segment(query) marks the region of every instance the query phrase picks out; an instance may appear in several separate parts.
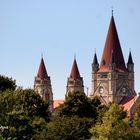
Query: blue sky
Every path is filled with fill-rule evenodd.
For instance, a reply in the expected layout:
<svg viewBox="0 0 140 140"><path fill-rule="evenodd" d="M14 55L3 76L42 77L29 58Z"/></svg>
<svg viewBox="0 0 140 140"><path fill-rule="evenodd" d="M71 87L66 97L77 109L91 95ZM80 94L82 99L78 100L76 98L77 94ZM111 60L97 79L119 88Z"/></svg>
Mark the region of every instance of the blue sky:
<svg viewBox="0 0 140 140"><path fill-rule="evenodd" d="M74 56L76 54L77 61L81 76L83 77L85 86L89 87L89 94L91 90L91 65L96 47L98 59L100 61L107 33L111 15L111 7L114 6L114 16L118 32L121 45L126 62L127 62L129 51L131 49L135 65L135 87L137 92L140 92L140 60L140 7L139 9L140 1L138 0L0 0L0 74L11 77L17 81L17 85L26 88L32 88L34 83L34 78L37 74L42 52L48 73L51 77L52 87L55 99L58 98L64 98L66 89L67 78L70 74Z"/></svg>

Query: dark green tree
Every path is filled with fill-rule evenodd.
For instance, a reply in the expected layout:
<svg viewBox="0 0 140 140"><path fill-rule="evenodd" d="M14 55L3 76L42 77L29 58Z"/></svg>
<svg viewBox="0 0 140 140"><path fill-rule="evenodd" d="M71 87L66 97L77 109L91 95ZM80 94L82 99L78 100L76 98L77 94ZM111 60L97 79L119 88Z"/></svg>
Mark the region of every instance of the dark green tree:
<svg viewBox="0 0 140 140"><path fill-rule="evenodd" d="M38 137L39 136L41 131L46 130L46 126L49 121L50 117L49 106L49 104L43 100L42 99L39 95L32 90L28 89L29 90L25 90L20 89L13 91L9 91L7 90L3 92L1 92L0 97L0 109L1 107L0 114L0 124L3 126L7 126L8 128L9 129L0 130L2 136L6 139L6 138L13 139L29 139Z"/></svg>
<svg viewBox="0 0 140 140"><path fill-rule="evenodd" d="M7 89L11 90L15 90L16 86L16 81L11 78L9 78L5 76L0 75L0 90L3 91L7 90Z"/></svg>
<svg viewBox="0 0 140 140"><path fill-rule="evenodd" d="M48 140L82 140L89 139L91 136L91 132L90 134L89 130L94 123L98 115L98 109L101 104L98 98L94 98L93 100L87 97L84 93L78 92L75 92L71 93L67 96L65 101L58 109L54 115L50 123L48 123L47 128L47 133L45 138Z"/></svg>
<svg viewBox="0 0 140 140"><path fill-rule="evenodd" d="M93 122L93 120L92 119L84 118L79 118L75 116L76 117L60 117L56 116L58 117L54 117L50 123L48 123L47 128L47 133L45 137L46 140L83 140L88 139L92 136L91 135L89 131L89 127L90 128Z"/></svg>
<svg viewBox="0 0 140 140"><path fill-rule="evenodd" d="M99 99L97 98L91 99L86 96L85 93L79 92L74 92L72 93L71 93L67 96L65 101L60 107L58 110L58 114L61 116L65 116L69 117L76 116L81 118L83 117L92 118L96 119L98 115L97 111L99 107L100 105L101 107L101 103Z"/></svg>

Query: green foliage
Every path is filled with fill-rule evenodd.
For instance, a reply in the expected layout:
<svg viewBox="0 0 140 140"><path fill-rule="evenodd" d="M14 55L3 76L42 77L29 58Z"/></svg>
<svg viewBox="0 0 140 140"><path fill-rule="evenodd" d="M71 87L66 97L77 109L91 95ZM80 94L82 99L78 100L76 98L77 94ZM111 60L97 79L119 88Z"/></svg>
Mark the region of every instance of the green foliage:
<svg viewBox="0 0 140 140"><path fill-rule="evenodd" d="M13 78L10 78L0 75L0 90L3 91L7 90L7 89L11 90L15 90L16 86L16 81L14 80L11 79Z"/></svg>
<svg viewBox="0 0 140 140"><path fill-rule="evenodd" d="M71 93L67 96L65 101L64 104L62 104L58 110L58 114L61 116L65 116L69 117L76 116L81 118L85 117L89 118L93 118L96 119L98 115L97 112L97 110L101 103L100 103L99 99L95 98L92 100L85 95L84 93L78 92L75 92Z"/></svg>
<svg viewBox="0 0 140 140"><path fill-rule="evenodd" d="M112 104L111 104L108 111L104 113L104 114L101 120L103 121L96 123L95 127L94 127L91 129L92 137L93 140L128 140L135 140L138 138L133 134L132 127L130 125L130 121L126 116L126 112L123 111L123 107L120 105L114 103Z"/></svg>
<svg viewBox="0 0 140 140"><path fill-rule="evenodd" d="M90 132L88 131L91 126L93 122L93 120L91 119L86 118L70 117L54 117L51 122L47 125L48 130L47 134L45 138L48 140L82 140L89 139L91 136Z"/></svg>
<svg viewBox="0 0 140 140"><path fill-rule="evenodd" d="M6 139L6 138L13 139L28 139L26 140L33 138L38 137L38 136L45 128L46 130L46 126L49 121L50 117L50 113L48 109L49 105L47 102L43 101L41 97L36 93L32 90L30 90L30 89L26 90L19 89L14 91L9 91L7 90L3 92L1 92L0 97L0 109L1 107L0 114L0 124L3 126L7 126L8 128L9 129L0 130L1 135Z"/></svg>
<svg viewBox="0 0 140 140"><path fill-rule="evenodd" d="M136 110L135 111L133 118L131 121L131 130L133 134L134 135L136 140L139 140L140 138L140 101L139 104Z"/></svg>
<svg viewBox="0 0 140 140"><path fill-rule="evenodd" d="M139 104L136 110L135 111L133 122L133 126L134 126L140 129L140 101Z"/></svg>
<svg viewBox="0 0 140 140"><path fill-rule="evenodd" d="M101 104L98 98L94 98L93 100L87 97L84 93L78 92L73 92L75 93L70 93L68 97L67 95L65 102L59 107L57 111L54 115L51 121L47 126L48 130L45 138L48 140L82 140L89 139L91 136L91 132L90 134L89 130L94 123L97 118L100 105Z"/></svg>

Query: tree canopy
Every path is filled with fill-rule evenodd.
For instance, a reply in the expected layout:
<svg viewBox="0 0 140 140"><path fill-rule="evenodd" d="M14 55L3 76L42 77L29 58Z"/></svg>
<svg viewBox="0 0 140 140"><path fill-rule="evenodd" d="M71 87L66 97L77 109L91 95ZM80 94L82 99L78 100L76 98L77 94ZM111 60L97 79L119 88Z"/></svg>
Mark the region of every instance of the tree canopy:
<svg viewBox="0 0 140 140"><path fill-rule="evenodd" d="M89 139L91 136L91 132L90 134L89 130L94 123L95 125L95 121L98 115L98 109L101 104L98 98L93 99L93 100L87 97L84 93L78 92L73 92L66 97L65 101L58 109L51 120L51 121L47 126L48 130L47 132L46 139L53 140L82 140Z"/></svg>
<svg viewBox="0 0 140 140"><path fill-rule="evenodd" d="M131 122L129 118L127 118L126 113L123 109L124 108L120 105L114 103L112 104L111 104L108 110L108 111L105 112L101 120L103 121L101 121L96 123L95 127L92 127L91 131L92 135L92 140L137 140L138 137L136 135L133 130L133 128L130 123Z"/></svg>
<svg viewBox="0 0 140 140"><path fill-rule="evenodd" d="M97 98L91 99L86 96L85 93L79 92L74 92L70 94L66 97L64 104L63 102L62 106L61 104L58 110L58 114L61 116L66 116L70 117L75 116L82 118L82 117L93 118L95 119L96 118L98 114L97 115L97 110L98 108L101 104L100 100Z"/></svg>
<svg viewBox="0 0 140 140"><path fill-rule="evenodd" d="M30 89L16 89L15 81L8 77L0 76L0 140L9 139L16 139L14 140L22 139L31 140L29 139L38 140L40 139L45 140L83 140L87 139L98 140L140 140L140 105L138 106L133 118L128 118L122 106L117 104L113 103L107 106L103 106L98 98L96 97L92 99L87 97L84 93L78 92L74 92L69 94L66 98L64 103L52 114L50 113L49 108L49 103L41 98L39 94L35 93L35 91Z"/></svg>
<svg viewBox="0 0 140 140"><path fill-rule="evenodd" d="M16 86L16 81L11 78L9 78L5 76L0 75L0 90L3 91L7 90L7 89L11 90L15 90Z"/></svg>
<svg viewBox="0 0 140 140"><path fill-rule="evenodd" d="M1 135L6 139L6 138L13 139L30 139L34 137L37 137L43 130L44 128L46 131L46 125L49 121L50 117L49 106L48 102L46 102L36 93L32 90L28 89L29 90L16 89L18 90L12 91L6 90L0 94L0 123L2 127L6 126L7 128L8 129L0 130Z"/></svg>

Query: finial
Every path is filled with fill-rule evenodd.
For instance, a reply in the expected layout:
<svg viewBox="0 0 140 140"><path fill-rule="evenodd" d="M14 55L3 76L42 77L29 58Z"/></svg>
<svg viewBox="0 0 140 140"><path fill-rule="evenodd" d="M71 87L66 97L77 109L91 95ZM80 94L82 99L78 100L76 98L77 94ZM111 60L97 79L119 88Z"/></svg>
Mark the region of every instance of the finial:
<svg viewBox="0 0 140 140"><path fill-rule="evenodd" d="M131 48L129 48L130 53L131 52Z"/></svg>
<svg viewBox="0 0 140 140"><path fill-rule="evenodd" d="M43 58L43 53L41 53L41 57Z"/></svg>
<svg viewBox="0 0 140 140"><path fill-rule="evenodd" d="M96 47L95 49L95 54L96 52Z"/></svg>
<svg viewBox="0 0 140 140"><path fill-rule="evenodd" d="M74 60L76 60L76 52L74 55Z"/></svg>
<svg viewBox="0 0 140 140"><path fill-rule="evenodd" d="M112 16L113 16L114 9L113 5L111 8Z"/></svg>

